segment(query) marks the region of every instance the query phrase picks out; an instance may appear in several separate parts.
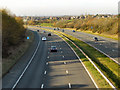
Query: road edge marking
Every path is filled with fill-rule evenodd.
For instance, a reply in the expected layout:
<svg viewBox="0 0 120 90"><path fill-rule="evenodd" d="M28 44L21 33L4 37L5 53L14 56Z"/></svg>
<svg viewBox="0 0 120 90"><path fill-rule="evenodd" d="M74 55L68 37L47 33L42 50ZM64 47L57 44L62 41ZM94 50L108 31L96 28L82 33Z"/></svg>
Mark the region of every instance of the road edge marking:
<svg viewBox="0 0 120 90"><path fill-rule="evenodd" d="M42 89L44 86L44 84L42 84L41 87Z"/></svg>

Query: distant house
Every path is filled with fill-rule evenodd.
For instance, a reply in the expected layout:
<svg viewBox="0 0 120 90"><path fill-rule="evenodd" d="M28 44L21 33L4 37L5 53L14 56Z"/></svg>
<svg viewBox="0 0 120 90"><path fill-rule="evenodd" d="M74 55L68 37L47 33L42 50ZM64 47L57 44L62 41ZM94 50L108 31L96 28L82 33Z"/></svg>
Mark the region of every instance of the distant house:
<svg viewBox="0 0 120 90"><path fill-rule="evenodd" d="M107 15L103 15L102 18L107 18L108 16Z"/></svg>
<svg viewBox="0 0 120 90"><path fill-rule="evenodd" d="M53 19L52 15L49 19Z"/></svg>
<svg viewBox="0 0 120 90"><path fill-rule="evenodd" d="M75 19L75 16L72 16L71 19Z"/></svg>

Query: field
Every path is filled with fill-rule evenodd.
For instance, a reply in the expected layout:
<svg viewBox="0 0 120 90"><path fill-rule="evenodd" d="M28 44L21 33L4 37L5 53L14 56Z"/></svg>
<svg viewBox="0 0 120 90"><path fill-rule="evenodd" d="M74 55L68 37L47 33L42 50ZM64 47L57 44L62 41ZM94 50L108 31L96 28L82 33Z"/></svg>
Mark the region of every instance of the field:
<svg viewBox="0 0 120 90"><path fill-rule="evenodd" d="M49 27L53 26L53 23L41 23L40 26L49 26Z"/></svg>

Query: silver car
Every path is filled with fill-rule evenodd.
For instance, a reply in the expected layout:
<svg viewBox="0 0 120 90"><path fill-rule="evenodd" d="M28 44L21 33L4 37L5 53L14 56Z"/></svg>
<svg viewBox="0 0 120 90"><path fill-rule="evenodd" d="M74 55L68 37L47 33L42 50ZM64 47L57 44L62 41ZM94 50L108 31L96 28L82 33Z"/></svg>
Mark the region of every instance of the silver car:
<svg viewBox="0 0 120 90"><path fill-rule="evenodd" d="M42 41L46 41L48 39L46 37L42 37Z"/></svg>

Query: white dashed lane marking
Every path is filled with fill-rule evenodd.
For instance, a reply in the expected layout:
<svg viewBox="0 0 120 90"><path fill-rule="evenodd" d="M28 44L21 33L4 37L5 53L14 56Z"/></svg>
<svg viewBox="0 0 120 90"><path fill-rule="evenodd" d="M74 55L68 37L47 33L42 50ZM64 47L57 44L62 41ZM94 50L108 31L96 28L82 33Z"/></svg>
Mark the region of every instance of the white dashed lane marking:
<svg viewBox="0 0 120 90"><path fill-rule="evenodd" d="M71 88L71 84L69 82L68 86L69 84L69 88Z"/></svg>
<svg viewBox="0 0 120 90"><path fill-rule="evenodd" d="M116 50L111 50L114 52Z"/></svg>
<svg viewBox="0 0 120 90"><path fill-rule="evenodd" d="M46 74L48 72L46 71L43 73Z"/></svg>
<svg viewBox="0 0 120 90"><path fill-rule="evenodd" d="M44 86L44 84L42 84L41 87L42 89Z"/></svg>
<svg viewBox="0 0 120 90"><path fill-rule="evenodd" d="M48 62L46 62L46 65L48 65Z"/></svg>
<svg viewBox="0 0 120 90"><path fill-rule="evenodd" d="M106 45L105 48L107 48Z"/></svg>
<svg viewBox="0 0 120 90"><path fill-rule="evenodd" d="M49 58L49 57L50 56L46 57Z"/></svg>
<svg viewBox="0 0 120 90"><path fill-rule="evenodd" d="M63 63L66 64L66 62Z"/></svg>
<svg viewBox="0 0 120 90"><path fill-rule="evenodd" d="M68 74L68 70L66 70L67 75Z"/></svg>
<svg viewBox="0 0 120 90"><path fill-rule="evenodd" d="M63 57L64 59L64 56Z"/></svg>

